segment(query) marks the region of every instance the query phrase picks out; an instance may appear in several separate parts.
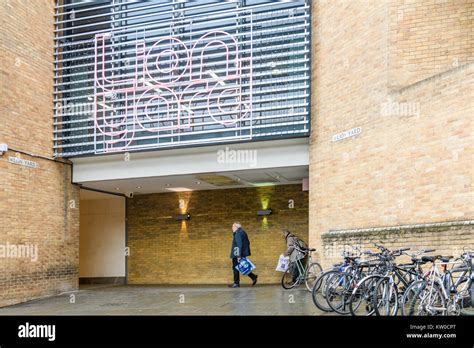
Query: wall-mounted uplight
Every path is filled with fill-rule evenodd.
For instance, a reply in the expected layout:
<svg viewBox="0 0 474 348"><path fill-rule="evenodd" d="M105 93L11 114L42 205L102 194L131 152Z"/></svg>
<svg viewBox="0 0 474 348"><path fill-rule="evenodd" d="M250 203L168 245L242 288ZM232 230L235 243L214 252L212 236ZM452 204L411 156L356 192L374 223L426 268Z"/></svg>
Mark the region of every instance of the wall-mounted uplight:
<svg viewBox="0 0 474 348"><path fill-rule="evenodd" d="M257 216L267 216L272 214L272 209L267 209L265 210L261 210L257 211Z"/></svg>
<svg viewBox="0 0 474 348"><path fill-rule="evenodd" d="M183 221L190 220L191 216L190 214L180 214L175 217L176 222L177 221Z"/></svg>

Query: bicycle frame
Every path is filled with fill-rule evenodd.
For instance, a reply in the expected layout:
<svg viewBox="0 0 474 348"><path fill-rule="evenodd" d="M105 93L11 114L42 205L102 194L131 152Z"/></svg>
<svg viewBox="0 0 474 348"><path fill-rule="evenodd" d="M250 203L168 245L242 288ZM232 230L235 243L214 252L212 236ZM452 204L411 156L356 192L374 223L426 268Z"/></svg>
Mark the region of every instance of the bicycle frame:
<svg viewBox="0 0 474 348"><path fill-rule="evenodd" d="M304 267L303 263L300 261L304 259L304 257L293 262L296 264L299 274L297 280L297 284L300 284L303 279L304 281L306 273L308 267L313 263L311 253L312 255L312 252L308 252L307 255L308 255L308 259L305 266Z"/></svg>
<svg viewBox="0 0 474 348"><path fill-rule="evenodd" d="M468 280L462 289L458 292L457 288L465 278L465 275L469 272L465 270L455 283L456 284L452 285L452 272L446 269L448 264L453 264L457 262L440 262L438 263L434 263L429 272L428 276L431 283L431 288L434 288L435 284L439 287L446 303L446 308L438 308L429 306L429 308L439 312L448 313L449 307L455 305L460 298L462 298L461 294L465 292L470 285ZM429 291L428 303L431 303L432 296L433 292ZM455 291L454 296L450 296L450 291ZM440 266L443 268L443 272L441 273L438 268Z"/></svg>

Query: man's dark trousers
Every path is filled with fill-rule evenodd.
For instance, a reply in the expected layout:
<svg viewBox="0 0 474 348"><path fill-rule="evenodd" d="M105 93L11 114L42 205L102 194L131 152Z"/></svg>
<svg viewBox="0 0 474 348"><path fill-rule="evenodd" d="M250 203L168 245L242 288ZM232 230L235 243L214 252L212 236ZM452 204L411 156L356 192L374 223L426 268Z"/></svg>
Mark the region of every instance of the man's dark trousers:
<svg viewBox="0 0 474 348"><path fill-rule="evenodd" d="M240 282L240 273L236 268L236 267L238 264L238 259L236 258L232 258L232 264L234 280L234 284L239 284ZM251 272L247 275L253 280L251 281L255 280L256 276L256 275Z"/></svg>

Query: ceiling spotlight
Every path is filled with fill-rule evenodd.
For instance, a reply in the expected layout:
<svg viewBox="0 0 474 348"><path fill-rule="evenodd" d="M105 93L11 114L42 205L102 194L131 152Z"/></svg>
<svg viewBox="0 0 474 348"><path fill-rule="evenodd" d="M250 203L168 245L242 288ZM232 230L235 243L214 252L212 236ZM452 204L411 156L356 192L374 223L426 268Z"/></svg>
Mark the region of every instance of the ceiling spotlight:
<svg viewBox="0 0 474 348"><path fill-rule="evenodd" d="M272 209L267 209L265 210L261 210L257 211L257 216L267 216L272 214Z"/></svg>
<svg viewBox="0 0 474 348"><path fill-rule="evenodd" d="M199 185L201 184L201 181L196 181L196 184Z"/></svg>
<svg viewBox="0 0 474 348"><path fill-rule="evenodd" d="M190 220L191 216L190 214L180 214L175 217L176 222L177 221L183 221Z"/></svg>
<svg viewBox="0 0 474 348"><path fill-rule="evenodd" d="M141 189L143 187L141 186L136 186L137 189Z"/></svg>
<svg viewBox="0 0 474 348"><path fill-rule="evenodd" d="M115 190L118 191L121 189L118 187L116 187Z"/></svg>
<svg viewBox="0 0 474 348"><path fill-rule="evenodd" d="M193 190L188 188L182 187L173 187L171 188L167 188L167 190L175 192L186 192L191 191Z"/></svg>
<svg viewBox="0 0 474 348"><path fill-rule="evenodd" d="M272 182L261 182L259 183L252 183L253 186L258 187L262 187L273 186L276 184Z"/></svg>

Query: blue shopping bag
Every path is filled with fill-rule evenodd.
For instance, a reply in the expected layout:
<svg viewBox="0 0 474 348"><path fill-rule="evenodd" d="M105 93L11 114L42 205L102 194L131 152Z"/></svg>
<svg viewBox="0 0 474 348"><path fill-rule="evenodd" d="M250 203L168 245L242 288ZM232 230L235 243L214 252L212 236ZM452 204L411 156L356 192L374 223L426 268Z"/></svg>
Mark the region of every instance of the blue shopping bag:
<svg viewBox="0 0 474 348"><path fill-rule="evenodd" d="M235 268L243 275L247 275L251 272L256 268L254 264L251 261L244 257L242 257L239 262Z"/></svg>

